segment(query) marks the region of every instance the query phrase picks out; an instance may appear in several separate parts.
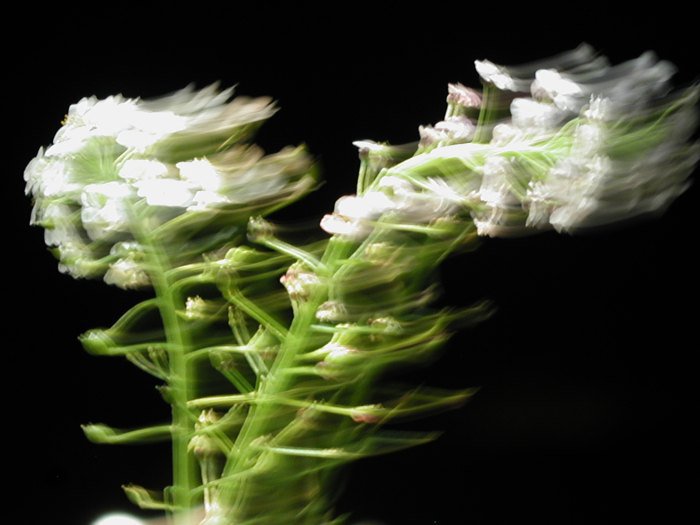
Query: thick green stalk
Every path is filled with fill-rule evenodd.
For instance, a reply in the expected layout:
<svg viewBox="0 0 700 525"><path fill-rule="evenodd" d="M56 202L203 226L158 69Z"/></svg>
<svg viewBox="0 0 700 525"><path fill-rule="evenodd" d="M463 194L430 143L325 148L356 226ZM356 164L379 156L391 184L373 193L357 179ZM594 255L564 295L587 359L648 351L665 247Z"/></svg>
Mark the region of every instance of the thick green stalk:
<svg viewBox="0 0 700 525"><path fill-rule="evenodd" d="M169 498L175 510L174 521L175 525L190 525L189 511L194 507L193 491L198 486L195 457L187 450L194 431L194 421L187 406L188 401L193 398L191 388L194 383L186 354L191 348L187 328L183 327L177 313L177 307L182 301L166 274L172 268L164 251L145 234L141 238L141 242L148 247L150 270L149 274L152 282L168 345L169 371L169 384L172 401L172 443L173 481Z"/></svg>
<svg viewBox="0 0 700 525"><path fill-rule="evenodd" d="M285 373L293 364L297 356L309 350L309 334L316 319L317 308L328 298L328 289L319 289L305 303L301 304L281 345L278 356L268 373L258 386L257 395L264 399L273 399L284 393L288 389L291 377ZM238 437L222 474L222 478L233 477L250 468L249 461L252 441L268 433L271 412L276 408L273 400L260 405L252 406ZM352 243L337 238L330 240L322 262L329 268L333 268L336 261L344 259L352 248ZM244 479L234 484L233 490L227 490L227 503L234 513L241 511L245 505L246 492L245 488L246 480Z"/></svg>

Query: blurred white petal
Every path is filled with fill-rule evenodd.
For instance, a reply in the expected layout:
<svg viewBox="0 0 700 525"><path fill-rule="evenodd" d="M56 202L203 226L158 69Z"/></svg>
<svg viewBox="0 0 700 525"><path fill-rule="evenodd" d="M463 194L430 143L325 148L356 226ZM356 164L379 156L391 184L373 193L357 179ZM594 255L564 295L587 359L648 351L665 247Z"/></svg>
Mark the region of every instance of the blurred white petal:
<svg viewBox="0 0 700 525"><path fill-rule="evenodd" d="M145 287L150 284L150 280L144 269L131 258L122 258L111 264L105 274L104 279L105 283L117 286L124 289L135 289Z"/></svg>
<svg viewBox="0 0 700 525"><path fill-rule="evenodd" d="M98 240L108 237L115 232L128 232L129 216L127 200L132 196L133 192L130 186L124 183L116 182L109 182L100 184L91 184L84 187L81 196L82 211L81 218L83 226L91 239Z"/></svg>
<svg viewBox="0 0 700 525"><path fill-rule="evenodd" d="M222 187L222 176L208 159L194 159L190 161L179 162L175 165L179 170L181 178L194 186L210 192L216 192Z"/></svg>
<svg viewBox="0 0 700 525"><path fill-rule="evenodd" d="M129 159L124 162L119 170L118 175L122 178L129 181L134 181L148 179L155 179L168 176L170 171L168 165L156 160L150 159Z"/></svg>
<svg viewBox="0 0 700 525"><path fill-rule="evenodd" d="M186 208L192 204L196 187L190 183L186 181L166 179L138 180L134 185L137 189L138 196L146 199L148 205L153 206L178 207Z"/></svg>

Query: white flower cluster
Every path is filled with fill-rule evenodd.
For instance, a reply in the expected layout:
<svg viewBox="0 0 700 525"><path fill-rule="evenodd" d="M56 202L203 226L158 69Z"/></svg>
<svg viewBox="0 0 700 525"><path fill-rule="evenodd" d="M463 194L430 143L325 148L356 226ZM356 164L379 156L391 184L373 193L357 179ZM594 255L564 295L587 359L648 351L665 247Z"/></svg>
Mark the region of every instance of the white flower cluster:
<svg viewBox="0 0 700 525"><path fill-rule="evenodd" d="M697 126L697 88L669 95L674 66L647 51L638 58L613 66L586 43L577 48L541 61L514 67L501 66L485 60L475 63L484 84L484 95L459 84L449 84L445 119L434 126L420 126L420 143L414 156L377 166L371 177L363 176L359 196L346 196L337 201L333 214L326 215L320 224L327 232L359 240L366 238L383 216L391 216L392 224L427 226L444 217L468 210L481 236L515 236L546 228L567 231L607 224L662 210L687 188L687 179L699 158L698 147L688 142ZM371 153L380 160L396 147L364 141L359 143L364 174L367 154ZM504 117L504 103L509 104L509 118Z"/></svg>
<svg viewBox="0 0 700 525"><path fill-rule="evenodd" d="M447 109L444 119L432 126L419 126L420 144L422 151L428 151L436 147L454 144L461 144L471 142L476 130L475 119L481 106L482 100L480 93L461 84L448 84Z"/></svg>
<svg viewBox="0 0 700 525"><path fill-rule="evenodd" d="M378 179L375 188L360 195L346 195L337 200L333 214L326 214L321 221L321 226L326 232L355 240L364 240L375 227L380 217L390 218L393 224L429 224L442 217L450 215L458 209L463 200L461 196L450 188L445 181L437 179L429 179L421 188L404 178L388 174Z"/></svg>
<svg viewBox="0 0 700 525"><path fill-rule="evenodd" d="M235 220L244 225L250 215L292 199L310 190L314 184L310 159L301 148L288 148L267 157L259 148L245 142L262 122L275 113L271 99L238 97L231 100L232 88L221 91L213 85L197 91L189 87L165 97L150 101L113 96L100 100L95 97L85 98L72 106L52 145L38 153L25 170L26 190L35 199L31 222L46 227L45 239L60 260L60 269L76 277L103 276L108 283L128 288L148 285L148 277L144 267L145 249L139 242L143 232L149 234L170 221L183 215L213 215L228 211ZM168 241L177 244L175 237Z"/></svg>
<svg viewBox="0 0 700 525"><path fill-rule="evenodd" d="M583 45L577 49L545 61L512 68L476 61L477 69L486 84L515 94L510 106L511 120L495 126L490 144L495 147L483 166L481 188L476 194L483 206L473 214L480 234L495 236L523 234L530 228L554 228L561 232L602 225L665 209L687 186L686 180L698 159L697 148L687 144L698 122L695 109L697 90L671 96L669 81L675 70L673 65L648 52L633 60L611 67L606 58L595 55L589 46Z"/></svg>

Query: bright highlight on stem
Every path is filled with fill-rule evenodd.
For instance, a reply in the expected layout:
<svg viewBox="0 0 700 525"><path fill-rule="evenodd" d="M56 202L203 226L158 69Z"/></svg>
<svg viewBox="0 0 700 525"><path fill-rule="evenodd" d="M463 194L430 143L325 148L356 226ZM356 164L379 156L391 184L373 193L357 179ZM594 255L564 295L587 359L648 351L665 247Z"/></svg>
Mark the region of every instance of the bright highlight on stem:
<svg viewBox="0 0 700 525"><path fill-rule="evenodd" d="M357 142L361 163L356 195L341 197L319 225L332 236L297 246L292 233L261 218L303 197L317 184L313 162L301 148L287 148L270 156L249 142L258 126L275 112L269 99L231 98L231 90L189 88L155 101L87 98L72 106L52 145L38 154L26 168L27 191L35 199L31 222L46 227L46 242L60 261L59 269L76 277L98 277L123 288L151 287L155 296L134 306L110 328L93 330L80 337L85 349L96 355L122 356L163 382L162 397L171 406L172 420L146 429L115 429L101 423L83 426L88 438L98 443L171 442L174 482L162 492L128 484L124 492L139 507L167 511L177 525L330 524L346 520L333 512L339 474L344 463L429 442L437 435L400 430L392 423L463 404L476 390L448 391L393 384L397 369L419 366L433 358L455 329L487 318L491 308L486 302L461 311L433 309L435 269L449 254L476 247L478 236L514 236L549 229L572 232L661 212L684 190L699 156L698 145L688 143L697 125L697 87L672 93L668 84L674 67L649 53L615 67L586 44L545 61L510 68L477 60L483 91L450 84L444 121L419 128L420 141L395 147L366 140Z"/></svg>

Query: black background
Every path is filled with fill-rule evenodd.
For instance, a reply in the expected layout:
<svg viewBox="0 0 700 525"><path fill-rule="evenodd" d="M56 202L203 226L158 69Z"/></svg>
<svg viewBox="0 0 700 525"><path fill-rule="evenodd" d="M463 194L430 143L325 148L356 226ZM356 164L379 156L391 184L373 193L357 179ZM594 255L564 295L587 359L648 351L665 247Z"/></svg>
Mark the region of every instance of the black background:
<svg viewBox="0 0 700 525"><path fill-rule="evenodd" d="M618 62L650 49L679 65L678 82L692 82L697 76L695 29L683 24L683 14L669 7L642 20L629 16L604 22L605 12L591 8L570 16L538 5L525 17L497 4L478 10L467 4L378 7L366 4L328 9L262 7L254 10L223 9L205 3L160 9L111 5L33 12L7 21L25 29L5 44L8 70L5 127L12 139L6 178L10 241L4 246L6 319L3 370L5 389L5 477L16 489L6 503L21 523L86 525L105 510L130 509L118 486L128 481L155 487L168 483L168 447L110 448L87 443L78 424L101 421L127 428L164 420L168 413L151 380L124 361L87 356L75 338L89 328L108 325L135 300L134 294L61 275L43 244L43 232L28 226L30 203L23 195L22 169L40 146L49 144L69 104L87 95L157 96L191 83L239 83L240 94L275 96L283 109L261 132L259 142L269 150L304 141L323 164L326 186L284 215L288 218L319 218L341 194L353 193L358 162L352 140L369 138L397 143L415 140L417 126L442 118L447 81L478 85L472 60L486 57L497 63L515 63L546 56L587 41ZM442 269L446 303L461 307L481 298L492 298L500 309L488 323L456 335L440 361L414 377L442 386L482 386L477 397L460 410L413 424L413 428L446 430L442 439L423 448L361 462L352 468L340 508L390 524L622 524L641 520L670 524L696 514L691 483L698 465L695 455L695 355L697 256L694 251L698 188L689 189L662 218L597 235L574 237L548 234L521 240L486 240L477 252L454 257Z"/></svg>

